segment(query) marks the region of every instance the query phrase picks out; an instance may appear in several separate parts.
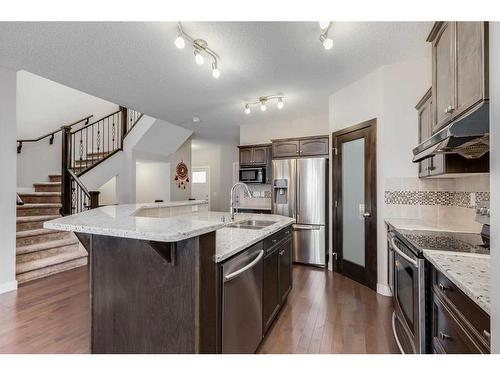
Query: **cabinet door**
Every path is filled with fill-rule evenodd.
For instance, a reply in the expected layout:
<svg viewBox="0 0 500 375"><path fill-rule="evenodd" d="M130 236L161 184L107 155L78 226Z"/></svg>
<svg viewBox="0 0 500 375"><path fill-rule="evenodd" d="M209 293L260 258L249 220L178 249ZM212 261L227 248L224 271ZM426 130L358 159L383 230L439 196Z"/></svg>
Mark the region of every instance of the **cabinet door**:
<svg viewBox="0 0 500 375"><path fill-rule="evenodd" d="M284 302L290 291L292 287L292 242L289 238L283 245L280 250L279 255L280 260L279 273L279 291L281 304Z"/></svg>
<svg viewBox="0 0 500 375"><path fill-rule="evenodd" d="M279 142L274 142L272 146L272 150L273 158L285 157L298 156L299 152L299 141L277 141Z"/></svg>
<svg viewBox="0 0 500 375"><path fill-rule="evenodd" d="M252 148L244 148L240 149L240 165L251 165L252 163Z"/></svg>
<svg viewBox="0 0 500 375"><path fill-rule="evenodd" d="M423 103L419 109L418 114L419 138L419 143L424 141L430 137L432 132L432 100L430 96L428 100ZM419 177L425 177L429 175L430 163L430 159L426 159L419 163Z"/></svg>
<svg viewBox="0 0 500 375"><path fill-rule="evenodd" d="M452 22L444 22L433 44L433 104L433 124L432 129L434 134L450 121L452 115L453 99L452 94L454 90L453 86L454 78L452 55L453 47Z"/></svg>
<svg viewBox="0 0 500 375"><path fill-rule="evenodd" d="M484 74L484 30L485 26L484 22L457 22L455 29L456 50L455 53L456 77L455 102L454 117L459 115L484 98L485 79Z"/></svg>
<svg viewBox="0 0 500 375"><path fill-rule="evenodd" d="M299 142L300 149L299 152L301 156L327 155L329 151L329 138L317 138L319 139L301 140Z"/></svg>
<svg viewBox="0 0 500 375"><path fill-rule="evenodd" d="M275 316L279 309L280 303L278 274L279 270L279 249L275 248L272 252L267 255L264 260L263 293L263 326L264 333L268 330Z"/></svg>
<svg viewBox="0 0 500 375"><path fill-rule="evenodd" d="M262 165L266 164L267 160L267 148L265 147L254 147L253 149L252 164L262 164Z"/></svg>

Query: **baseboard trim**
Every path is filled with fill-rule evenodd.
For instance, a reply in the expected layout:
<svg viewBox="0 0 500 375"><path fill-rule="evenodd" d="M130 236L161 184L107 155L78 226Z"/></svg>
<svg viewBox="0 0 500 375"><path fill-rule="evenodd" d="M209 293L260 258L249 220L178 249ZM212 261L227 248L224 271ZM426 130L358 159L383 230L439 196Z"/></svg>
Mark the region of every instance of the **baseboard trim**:
<svg viewBox="0 0 500 375"><path fill-rule="evenodd" d="M392 296L391 290L390 289L388 285L377 283L377 293L386 296Z"/></svg>
<svg viewBox="0 0 500 375"><path fill-rule="evenodd" d="M9 282L1 284L0 285L0 294L5 293L16 290L18 285L17 280L14 280Z"/></svg>

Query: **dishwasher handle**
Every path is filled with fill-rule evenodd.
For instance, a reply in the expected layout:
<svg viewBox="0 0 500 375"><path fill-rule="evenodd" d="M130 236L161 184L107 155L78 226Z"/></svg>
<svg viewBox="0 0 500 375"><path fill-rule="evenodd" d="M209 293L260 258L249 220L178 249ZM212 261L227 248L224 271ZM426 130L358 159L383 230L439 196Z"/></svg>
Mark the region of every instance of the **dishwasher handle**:
<svg viewBox="0 0 500 375"><path fill-rule="evenodd" d="M415 267L415 268L419 268L418 262L407 255L397 247L394 237L391 239L392 250Z"/></svg>
<svg viewBox="0 0 500 375"><path fill-rule="evenodd" d="M262 258L264 254L264 250L260 250L258 255L257 256L252 262L241 268L229 274L224 276L224 281L226 282L231 280L235 278L239 275L250 269L258 263Z"/></svg>

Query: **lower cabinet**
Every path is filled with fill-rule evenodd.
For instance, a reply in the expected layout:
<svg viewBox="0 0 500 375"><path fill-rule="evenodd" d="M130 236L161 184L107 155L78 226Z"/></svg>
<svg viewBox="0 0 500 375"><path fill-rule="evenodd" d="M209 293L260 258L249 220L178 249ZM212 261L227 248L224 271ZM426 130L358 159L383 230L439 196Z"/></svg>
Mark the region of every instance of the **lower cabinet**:
<svg viewBox="0 0 500 375"><path fill-rule="evenodd" d="M266 249L266 254L264 258L263 277L263 332L265 334L273 322L282 306L283 306L292 287L292 242L290 229L288 228L274 236L271 241L274 245Z"/></svg>
<svg viewBox="0 0 500 375"><path fill-rule="evenodd" d="M490 352L490 317L473 301L467 296L452 282L436 269L432 266L432 282L431 339L432 349L434 353L443 354L477 354Z"/></svg>

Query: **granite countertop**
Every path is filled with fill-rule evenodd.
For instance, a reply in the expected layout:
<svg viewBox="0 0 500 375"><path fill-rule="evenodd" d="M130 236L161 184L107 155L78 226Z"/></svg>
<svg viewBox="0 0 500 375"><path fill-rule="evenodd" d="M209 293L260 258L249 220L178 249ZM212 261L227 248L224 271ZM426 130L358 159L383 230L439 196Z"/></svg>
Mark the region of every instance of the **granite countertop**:
<svg viewBox="0 0 500 375"><path fill-rule="evenodd" d="M394 229L407 230L437 231L450 232L473 233L478 233L477 226L475 225L470 225L447 223L442 223L432 222L427 220L411 219L387 218L385 220L386 224L391 225Z"/></svg>
<svg viewBox="0 0 500 375"><path fill-rule="evenodd" d="M178 215L169 215L168 211L164 210L161 215L150 217L135 216L140 210L149 209L153 210L184 206L193 206L193 211L197 211L197 206L208 203L204 201L180 201L178 202L170 202L150 204L134 204L106 206L76 214L55 219L44 223L44 228L82 233L104 235L136 239L170 242L175 242L207 233L218 229L224 226L219 217L216 219L212 217L193 219L188 214Z"/></svg>
<svg viewBox="0 0 500 375"><path fill-rule="evenodd" d="M154 204L137 204L106 206L49 221L44 224L45 228L50 229L144 240L149 240L165 242L174 242L216 231L216 249L215 262L221 262L287 226L294 222L293 218L283 216L267 214L248 214L240 213L235 215L235 222L253 219L275 221L275 223L262 229L247 229L226 227L231 223L230 214L226 212L201 211L181 214L169 214L164 212L156 216L136 216L137 212L146 208L158 209L172 207L206 204L206 201L183 201Z"/></svg>
<svg viewBox="0 0 500 375"><path fill-rule="evenodd" d="M490 300L490 255L483 255L432 250L424 250L423 251L425 258L462 290L468 296L480 306L486 313L490 314L491 305Z"/></svg>
<svg viewBox="0 0 500 375"><path fill-rule="evenodd" d="M259 220L277 221L273 224L260 230L225 227L217 230L216 235L216 254L215 261L220 262L234 255L274 233L295 222L294 218L277 215L265 214L245 214L241 213L235 215L235 222L254 219ZM228 218L230 214L224 213Z"/></svg>

